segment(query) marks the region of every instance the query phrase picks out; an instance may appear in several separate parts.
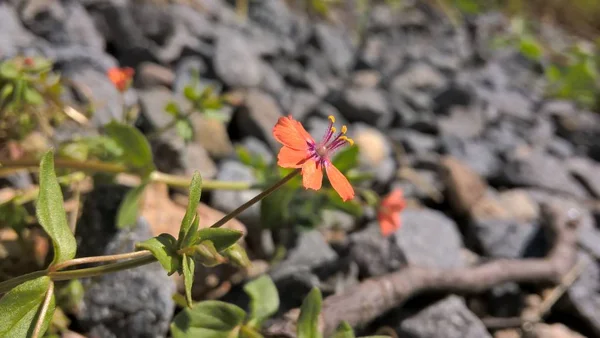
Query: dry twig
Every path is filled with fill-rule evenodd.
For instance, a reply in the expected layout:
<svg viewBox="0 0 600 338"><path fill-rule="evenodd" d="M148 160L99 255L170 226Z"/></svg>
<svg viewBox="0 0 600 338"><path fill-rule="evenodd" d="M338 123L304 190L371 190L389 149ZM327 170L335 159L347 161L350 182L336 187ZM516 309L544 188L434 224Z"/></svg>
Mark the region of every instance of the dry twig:
<svg viewBox="0 0 600 338"><path fill-rule="evenodd" d="M579 222L575 217L576 213L568 212L557 206L543 206L545 223L554 239L554 244L547 257L538 259L500 259L477 266L453 269L436 269L411 266L394 273L366 280L342 293L330 296L324 300L321 314L324 334L329 336L344 319L353 327L364 325L390 310L399 307L410 297L425 292L437 291L453 293L478 293L505 282L560 283L564 276L570 272L577 261L577 230ZM295 326L299 309L294 309L268 327L265 334L274 337L295 337Z"/></svg>

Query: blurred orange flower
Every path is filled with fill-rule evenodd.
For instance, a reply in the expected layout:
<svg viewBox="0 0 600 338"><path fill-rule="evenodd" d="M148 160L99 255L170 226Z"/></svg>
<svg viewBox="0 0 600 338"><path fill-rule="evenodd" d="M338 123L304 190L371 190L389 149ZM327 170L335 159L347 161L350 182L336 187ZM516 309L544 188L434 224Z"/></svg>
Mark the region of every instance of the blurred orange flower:
<svg viewBox="0 0 600 338"><path fill-rule="evenodd" d="M347 179L331 162L331 155L337 150L347 145L353 145L353 140L345 136L347 130L347 126L342 126L341 131L336 134L336 128L332 126L336 119L329 115L329 126L321 142L317 143L305 129L299 121L295 120L290 116L280 118L272 131L275 139L283 145L278 155L278 165L285 168L302 168L303 186L307 189L319 190L322 186L323 172L324 168L331 185L344 201L354 198L354 190Z"/></svg>
<svg viewBox="0 0 600 338"><path fill-rule="evenodd" d="M398 230L401 226L400 212L406 207L406 203L401 189L396 189L387 195L382 201L379 208L377 217L380 225L381 233L386 237Z"/></svg>
<svg viewBox="0 0 600 338"><path fill-rule="evenodd" d="M135 70L129 67L121 68L115 68L117 67L108 69L107 74L110 80L120 92L126 91L130 84Z"/></svg>

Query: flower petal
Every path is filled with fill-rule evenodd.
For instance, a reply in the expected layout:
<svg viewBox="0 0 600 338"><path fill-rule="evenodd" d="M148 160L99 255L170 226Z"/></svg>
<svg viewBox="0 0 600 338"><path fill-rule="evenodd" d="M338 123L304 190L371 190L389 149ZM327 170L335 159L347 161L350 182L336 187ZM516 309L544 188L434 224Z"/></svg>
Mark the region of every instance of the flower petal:
<svg viewBox="0 0 600 338"><path fill-rule="evenodd" d="M382 213L378 215L378 219L381 233L385 237L389 236L395 232L400 228L401 224L400 215L396 213Z"/></svg>
<svg viewBox="0 0 600 338"><path fill-rule="evenodd" d="M323 175L322 168L319 167L316 161L312 160L308 160L302 167L303 186L307 189L319 190L322 185Z"/></svg>
<svg viewBox="0 0 600 338"><path fill-rule="evenodd" d="M343 201L349 200L353 198L355 194L353 188L346 177L331 163L327 163L325 166L328 178L331 184L338 194L339 194Z"/></svg>
<svg viewBox="0 0 600 338"><path fill-rule="evenodd" d="M308 149L309 144L314 143L314 141L308 132L304 128L301 123L295 120L290 115L285 117L280 117L277 123L273 129L273 136L277 141L290 148L298 150L304 150Z"/></svg>
<svg viewBox="0 0 600 338"><path fill-rule="evenodd" d="M382 202L382 206L393 211L402 211L406 205L406 202L403 195L403 191L400 189L396 189L390 193L384 198Z"/></svg>
<svg viewBox="0 0 600 338"><path fill-rule="evenodd" d="M310 155L306 150L299 150L293 149L285 146L280 149L278 156L278 165L285 168L300 168Z"/></svg>

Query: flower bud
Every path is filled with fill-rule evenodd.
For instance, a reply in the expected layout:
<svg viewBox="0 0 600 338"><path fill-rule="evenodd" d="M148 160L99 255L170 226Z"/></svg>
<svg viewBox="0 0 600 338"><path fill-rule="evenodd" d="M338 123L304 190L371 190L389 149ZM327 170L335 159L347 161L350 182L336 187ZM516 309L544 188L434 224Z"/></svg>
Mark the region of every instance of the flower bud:
<svg viewBox="0 0 600 338"><path fill-rule="evenodd" d="M195 259L205 266L210 267L218 265L226 262L226 259L218 253L213 243L207 240L208 241L203 241L199 244L194 247L195 248L194 255L194 259Z"/></svg>
<svg viewBox="0 0 600 338"><path fill-rule="evenodd" d="M240 245L236 243L222 252L223 256L229 259L230 263L239 267L245 268L250 266L251 264L246 252Z"/></svg>

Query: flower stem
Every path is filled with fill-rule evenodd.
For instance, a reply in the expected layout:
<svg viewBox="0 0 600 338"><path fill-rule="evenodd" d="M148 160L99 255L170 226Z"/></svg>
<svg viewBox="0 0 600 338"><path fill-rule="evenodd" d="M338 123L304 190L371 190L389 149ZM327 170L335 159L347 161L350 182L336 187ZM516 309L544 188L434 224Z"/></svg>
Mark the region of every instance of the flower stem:
<svg viewBox="0 0 600 338"><path fill-rule="evenodd" d="M94 267L74 270L66 271L49 272L48 275L52 280L57 281L67 280L81 278L91 277L133 268L145 265L156 261L155 256L142 256L125 261Z"/></svg>
<svg viewBox="0 0 600 338"><path fill-rule="evenodd" d="M38 338L40 335L46 314L47 314L52 297L54 293L54 282L51 281L47 290L41 309L40 309L34 330L32 334L32 338Z"/></svg>
<svg viewBox="0 0 600 338"><path fill-rule="evenodd" d="M95 263L102 262L113 261L125 259L129 259L142 257L151 255L151 252L147 250L138 251L129 253L112 255L100 256L86 257L74 259L69 260L56 265L51 267L51 271L59 271L71 266L83 264Z"/></svg>
<svg viewBox="0 0 600 338"><path fill-rule="evenodd" d="M299 174L301 169L295 169L295 170L270 187L259 194L233 211L228 214L212 225L211 228L218 228L244 211L254 204L266 197L289 181L298 174Z"/></svg>

